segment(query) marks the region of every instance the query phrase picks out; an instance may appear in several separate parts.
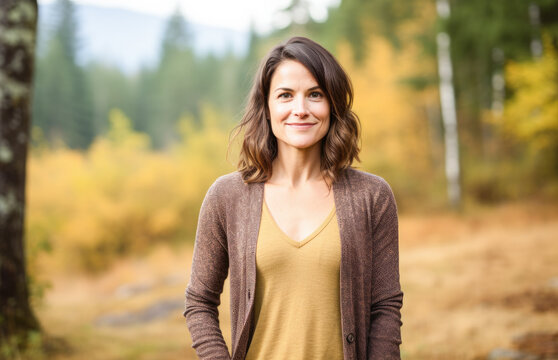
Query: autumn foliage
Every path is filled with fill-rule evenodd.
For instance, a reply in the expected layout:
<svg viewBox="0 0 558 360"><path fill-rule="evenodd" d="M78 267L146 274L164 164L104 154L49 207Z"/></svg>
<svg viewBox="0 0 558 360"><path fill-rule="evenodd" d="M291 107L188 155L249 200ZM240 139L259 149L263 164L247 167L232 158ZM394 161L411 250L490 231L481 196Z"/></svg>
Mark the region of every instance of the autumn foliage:
<svg viewBox="0 0 558 360"><path fill-rule="evenodd" d="M115 109L110 112L110 129L106 137L98 137L86 153L62 147L51 149L40 146L33 151L29 163L27 238L31 245L52 250L58 264L64 264L64 268L98 271L106 267L115 257L144 250L157 242L192 240L200 204L208 187L215 178L231 168L225 158L228 141L228 130L221 125L219 115L205 106L202 126L195 128L187 118L179 120L179 131L182 140L166 152L151 151L149 136L131 130L130 120L119 110Z"/></svg>

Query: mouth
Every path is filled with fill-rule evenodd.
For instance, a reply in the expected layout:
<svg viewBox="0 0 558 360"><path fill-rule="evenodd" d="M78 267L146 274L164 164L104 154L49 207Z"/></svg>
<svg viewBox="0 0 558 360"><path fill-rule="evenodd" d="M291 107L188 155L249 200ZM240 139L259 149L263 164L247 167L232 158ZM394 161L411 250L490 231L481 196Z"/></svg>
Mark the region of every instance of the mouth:
<svg viewBox="0 0 558 360"><path fill-rule="evenodd" d="M306 129L310 128L316 124L317 123L286 123L286 125L292 128L297 129Z"/></svg>

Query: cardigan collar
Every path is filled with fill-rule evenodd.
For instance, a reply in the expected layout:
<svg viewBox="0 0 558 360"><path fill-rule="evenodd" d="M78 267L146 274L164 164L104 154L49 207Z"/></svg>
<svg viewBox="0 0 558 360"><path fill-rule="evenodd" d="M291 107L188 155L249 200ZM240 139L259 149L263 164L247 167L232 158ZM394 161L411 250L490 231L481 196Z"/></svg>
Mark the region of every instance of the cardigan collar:
<svg viewBox="0 0 558 360"><path fill-rule="evenodd" d="M340 226L351 218L352 213L354 210L351 205L351 193L347 173L348 169L344 169L338 176L334 182L332 188L337 215L341 234L342 234L350 230ZM253 235L249 242L250 246L254 245L254 250L258 234L264 195L264 182L248 184L249 192L248 198L250 211L250 215L247 220L248 230L256 230L251 232Z"/></svg>

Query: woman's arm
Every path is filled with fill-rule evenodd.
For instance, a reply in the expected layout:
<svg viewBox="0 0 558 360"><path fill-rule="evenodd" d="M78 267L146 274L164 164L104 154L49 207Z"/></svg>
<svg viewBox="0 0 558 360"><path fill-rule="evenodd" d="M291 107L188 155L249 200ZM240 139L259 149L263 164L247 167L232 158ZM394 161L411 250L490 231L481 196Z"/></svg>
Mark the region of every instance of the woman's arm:
<svg viewBox="0 0 558 360"><path fill-rule="evenodd" d="M372 287L370 317L371 322L368 347L368 359L400 359L400 350L401 338L400 329L402 325L400 311L402 304L403 294L400 287L399 276L398 231L398 219L396 203L392 191L387 183L383 182L379 197L375 203L374 216L375 222L373 236L373 246Z"/></svg>
<svg viewBox="0 0 558 360"><path fill-rule="evenodd" d="M231 359L219 326L218 309L224 281L228 273L228 256L225 226L224 199L218 195L216 182L208 191L201 207L196 234L190 281L186 290L186 297L184 314L192 339L192 345L200 359Z"/></svg>

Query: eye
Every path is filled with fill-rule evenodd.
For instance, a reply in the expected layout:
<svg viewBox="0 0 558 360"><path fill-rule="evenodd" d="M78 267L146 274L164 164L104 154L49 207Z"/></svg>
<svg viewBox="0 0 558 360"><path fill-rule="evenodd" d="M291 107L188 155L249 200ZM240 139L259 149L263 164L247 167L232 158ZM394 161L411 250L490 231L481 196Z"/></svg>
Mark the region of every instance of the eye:
<svg viewBox="0 0 558 360"><path fill-rule="evenodd" d="M281 92L278 96L278 98L282 99L286 99L291 97L292 95L290 93L286 92L282 93Z"/></svg>
<svg viewBox="0 0 558 360"><path fill-rule="evenodd" d="M309 95L310 98L322 98L323 96L323 94L321 92L317 91L312 91Z"/></svg>

